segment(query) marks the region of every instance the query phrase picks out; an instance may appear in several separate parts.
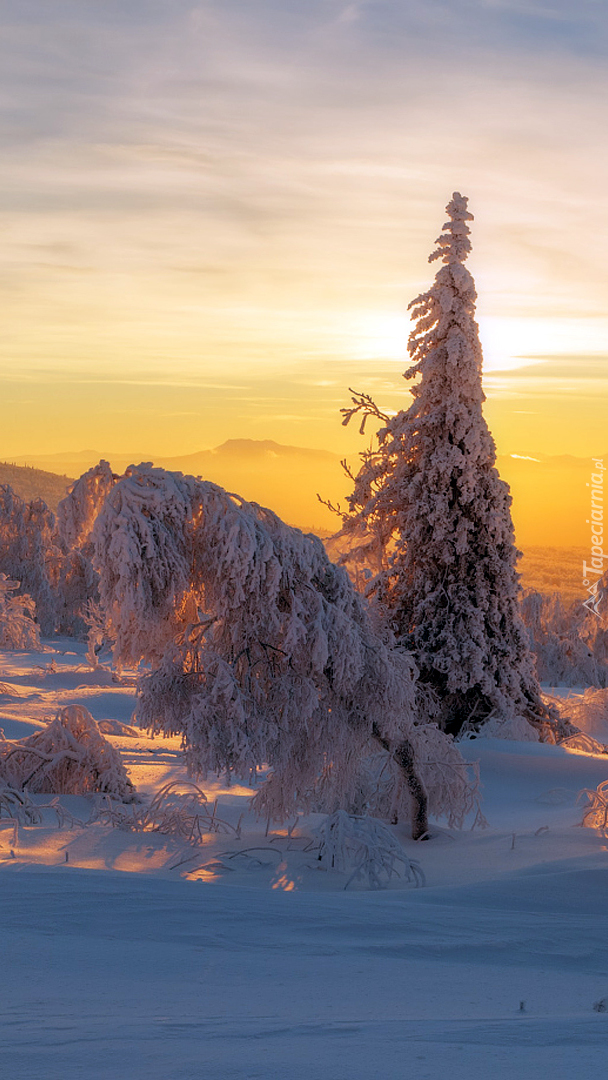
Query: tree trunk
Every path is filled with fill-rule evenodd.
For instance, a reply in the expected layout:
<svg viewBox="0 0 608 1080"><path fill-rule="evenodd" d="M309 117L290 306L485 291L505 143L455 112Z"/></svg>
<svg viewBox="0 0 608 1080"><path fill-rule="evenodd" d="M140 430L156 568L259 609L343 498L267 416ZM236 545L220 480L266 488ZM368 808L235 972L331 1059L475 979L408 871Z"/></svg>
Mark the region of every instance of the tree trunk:
<svg viewBox="0 0 608 1080"><path fill-rule="evenodd" d="M404 740L393 747L382 734L375 723L372 730L373 737L389 752L400 768L411 798L412 808L412 837L416 840L428 839L428 797L421 779L416 772L414 752L410 740Z"/></svg>

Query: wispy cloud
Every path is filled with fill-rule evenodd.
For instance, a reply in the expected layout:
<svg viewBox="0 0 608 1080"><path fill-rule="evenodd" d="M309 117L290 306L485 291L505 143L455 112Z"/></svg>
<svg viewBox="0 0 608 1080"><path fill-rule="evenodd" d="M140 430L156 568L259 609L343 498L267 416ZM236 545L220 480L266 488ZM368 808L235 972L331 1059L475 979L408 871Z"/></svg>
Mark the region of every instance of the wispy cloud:
<svg viewBox="0 0 608 1080"><path fill-rule="evenodd" d="M1 357L7 372L55 371L112 377L126 368L133 384L161 383L163 370L184 386L197 371L219 388L226 369L256 393L271 372L306 372L321 411L327 361L345 362L372 382L377 368L399 352L394 329L408 302L430 279L426 258L453 188L466 191L476 216L472 265L479 288L481 318L589 319L607 310L604 260L608 179L607 6L598 2L489 0L255 0L105 0L6 0L0 18L0 182L3 192L0 280L6 315Z"/></svg>

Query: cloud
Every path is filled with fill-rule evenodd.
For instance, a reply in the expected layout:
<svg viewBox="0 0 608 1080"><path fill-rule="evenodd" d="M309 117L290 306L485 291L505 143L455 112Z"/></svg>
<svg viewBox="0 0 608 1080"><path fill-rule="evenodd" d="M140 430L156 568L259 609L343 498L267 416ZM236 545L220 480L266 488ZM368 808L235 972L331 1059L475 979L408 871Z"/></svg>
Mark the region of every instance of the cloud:
<svg viewBox="0 0 608 1080"><path fill-rule="evenodd" d="M396 354L380 324L402 319L407 302L431 279L427 259L453 188L469 193L475 217L471 266L477 280L481 317L589 317L607 310L603 236L608 175L606 68L608 13L605 4L484 0L306 0L130 0L18 0L7 0L0 25L0 94L3 104L0 164L3 197L0 281L6 311L2 359L7 371L81 371L82 377L128 369L134 384L170 379L186 384L194 371L219 387L228 369L241 385L264 386L269 373L307 377L321 413L328 364L342 365L340 383L397 387L399 369L380 356Z"/></svg>

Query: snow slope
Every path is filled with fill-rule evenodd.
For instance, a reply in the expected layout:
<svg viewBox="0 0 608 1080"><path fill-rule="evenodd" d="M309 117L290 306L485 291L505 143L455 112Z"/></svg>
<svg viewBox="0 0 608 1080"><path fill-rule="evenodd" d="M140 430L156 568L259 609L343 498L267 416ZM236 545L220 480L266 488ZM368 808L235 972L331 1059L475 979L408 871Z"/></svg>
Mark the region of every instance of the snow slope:
<svg viewBox="0 0 608 1080"><path fill-rule="evenodd" d="M307 843L314 820L269 833L246 813L250 788L203 784L227 830L207 835L196 850L174 837L123 831L100 824L59 830L48 814L43 825L28 828L0 820L1 1073L14 1080L243 1080L255 1077L301 1080L486 1080L496 1078L583 1080L603 1073L608 1042L608 841L597 832L578 828L577 791L608 778L608 759L536 744L477 740L464 747L480 763L487 829L459 833L437 826L431 842L417 845L401 836L409 853L421 863L428 884L419 890L397 879L382 893L344 887L346 876L321 872ZM151 740L128 729L133 701L133 679L116 682L108 671L87 669L81 647L65 640L40 655L0 654L0 724L13 739L32 732L61 705L80 703L119 734L107 735L123 754L132 779L144 795L183 775L178 740ZM79 818L87 819L92 801L64 796L61 801ZM245 813L240 840L228 830Z"/></svg>

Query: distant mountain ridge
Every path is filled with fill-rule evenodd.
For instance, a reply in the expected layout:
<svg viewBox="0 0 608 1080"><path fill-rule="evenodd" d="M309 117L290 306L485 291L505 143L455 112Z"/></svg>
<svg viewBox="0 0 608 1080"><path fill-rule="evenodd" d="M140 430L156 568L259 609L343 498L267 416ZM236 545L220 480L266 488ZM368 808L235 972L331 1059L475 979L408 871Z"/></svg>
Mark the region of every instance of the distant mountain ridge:
<svg viewBox="0 0 608 1080"><path fill-rule="evenodd" d="M250 460L252 456L258 458L301 459L338 462L340 456L328 450L280 444L273 440L229 439L217 447L180 455L169 455L138 451L130 453L90 450L42 455L21 455L14 458L14 464L57 472L80 475L101 459L109 461L115 471L123 471L129 464L138 464L144 461L152 461L161 467L183 471L191 471L199 462L203 464L220 459L233 460L238 457Z"/></svg>
<svg viewBox="0 0 608 1080"><path fill-rule="evenodd" d="M0 484L9 485L18 496L27 502L31 501L36 498L42 498L55 513L58 504L64 497L73 480L67 475L60 475L30 466L21 466L6 462L0 462Z"/></svg>
<svg viewBox="0 0 608 1080"><path fill-rule="evenodd" d="M149 461L160 467L200 476L248 499L270 508L287 521L301 528L318 531L325 534L336 531L340 520L317 499L317 491L325 498L344 498L348 485L338 455L326 450L285 445L269 440L230 439L215 448L177 456L136 453L132 454L85 451L75 453L47 455L30 455L17 461L25 461L31 466L80 475L101 459L108 460L115 473L122 473L128 465Z"/></svg>
<svg viewBox="0 0 608 1080"><path fill-rule="evenodd" d="M327 533L335 532L340 523L338 518L318 501L317 492L324 498L343 505L351 486L341 467L338 455L327 450L285 445L271 440L231 439L215 448L178 456L158 455L148 453L120 454L94 451L19 458L5 469L27 464L22 480L2 478L28 499L39 493L53 507L62 496L71 476L79 476L102 458L109 461L115 472L122 473L129 464L150 461L164 468L198 475L246 498L271 508L288 522L304 529ZM512 510L518 544L522 547L589 547L590 490L588 486L593 468L592 459L567 454L556 456L531 451L516 455L499 455L497 463L501 475L510 485L513 498ZM54 481L54 488L43 478L58 472L66 474ZM351 455L348 465L356 471L358 464L357 455ZM35 472L40 472L40 482L32 483Z"/></svg>

